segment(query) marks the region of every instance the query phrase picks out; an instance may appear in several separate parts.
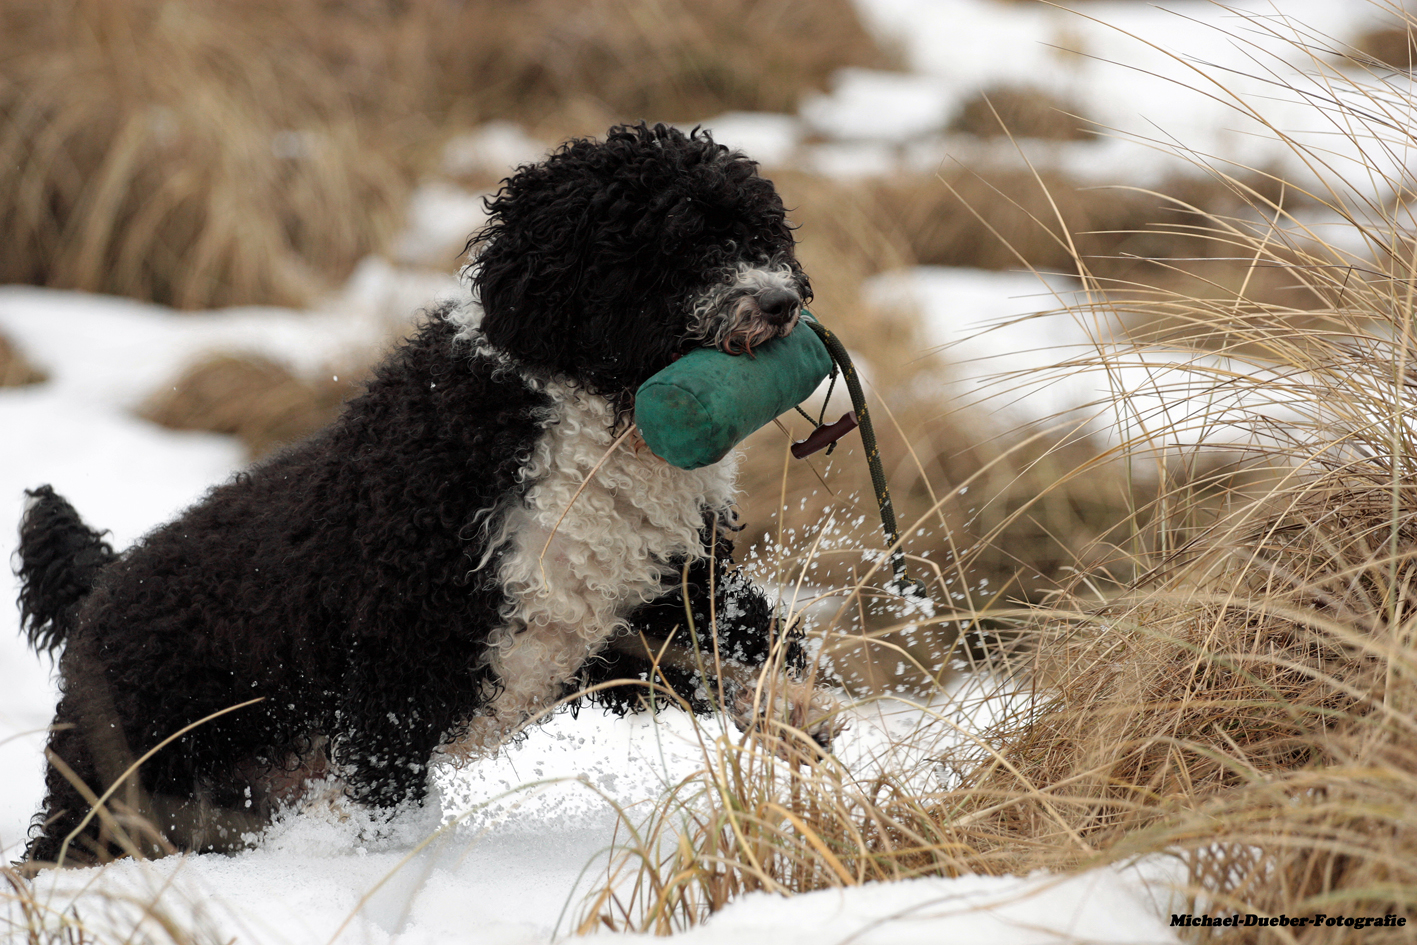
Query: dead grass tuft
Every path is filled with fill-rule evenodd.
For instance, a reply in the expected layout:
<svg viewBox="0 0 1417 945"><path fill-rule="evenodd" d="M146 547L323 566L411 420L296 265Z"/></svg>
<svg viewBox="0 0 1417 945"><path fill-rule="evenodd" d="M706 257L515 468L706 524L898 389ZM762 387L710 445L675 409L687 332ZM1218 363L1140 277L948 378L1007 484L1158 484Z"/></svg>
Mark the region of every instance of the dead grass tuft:
<svg viewBox="0 0 1417 945"><path fill-rule="evenodd" d="M1351 58L1364 63L1377 63L1401 70L1412 70L1414 58L1414 37L1410 26L1403 25L1367 31L1355 39L1348 51Z"/></svg>
<svg viewBox="0 0 1417 945"><path fill-rule="evenodd" d="M187 308L261 301L300 303L325 280L341 278L386 232L404 190L399 172L369 141L340 85L309 52L263 28L256 11L197 2L116 4L91 1L66 4L16 2L0 13L0 168L0 223L11 237L0 267L0 279L127 295Z"/></svg>
<svg viewBox="0 0 1417 945"><path fill-rule="evenodd" d="M46 373L29 362L22 353L7 336L0 334L0 388L22 386L44 382L47 378Z"/></svg>
<svg viewBox="0 0 1417 945"><path fill-rule="evenodd" d="M923 264L971 267L998 270L1021 269L1078 273L1079 258L1090 274L1102 280L1154 280L1160 272L1174 272L1179 261L1211 258L1225 261L1236 254L1211 234L1216 221L1239 215L1253 219L1251 204L1278 201L1283 187L1269 175L1172 177L1154 191L1085 185L1051 170L942 167L936 175L894 180L881 184L875 194L885 216L897 225L916 259ZM1167 271L1154 266L1153 260L1167 260ZM1296 202L1303 196L1291 193L1288 198Z"/></svg>
<svg viewBox="0 0 1417 945"><path fill-rule="evenodd" d="M1052 682L1040 701L985 737L995 758L979 763L952 798L967 798L965 817L951 805L955 841L977 851L976 868L993 872L1073 867L1152 851L1181 862L1188 912L1236 911L1270 915L1409 915L1417 903L1416 829L1407 811L1417 791L1414 653L1413 562L1417 560L1417 509L1413 491L1352 467L1276 492L1185 549L1143 593L1069 619L1056 614L1036 638L1036 673ZM1226 941L1280 940L1237 929Z"/></svg>
<svg viewBox="0 0 1417 945"><path fill-rule="evenodd" d="M685 121L735 110L794 112L804 91L824 88L835 69L851 65L887 67L895 63L868 35L846 0L699 0L595 0L589 4L553 0L539 4L538 34L529 56L539 67L531 94L514 102L518 110L555 104L579 97L601 102L609 111L625 117Z"/></svg>
<svg viewBox="0 0 1417 945"><path fill-rule="evenodd" d="M249 355L217 355L192 365L169 389L158 392L139 409L140 416L165 427L180 430L199 430L237 436L245 445L251 458L260 458L280 446L299 440L328 424L338 413L343 402L356 390L353 382L329 380L311 382L297 377L284 366L261 357Z"/></svg>
<svg viewBox="0 0 1417 945"><path fill-rule="evenodd" d="M1154 516L1149 572L1126 592L1096 605L1096 588L1079 585L1031 622L1027 649L1013 652L1038 694L988 731L981 744L945 761L962 779L934 808L973 871L1002 872L1073 868L1148 855L1176 861L1183 877L1180 912L1251 912L1261 915L1410 915L1416 905L1412 802L1417 734L1417 584L1417 439L1405 417L1416 347L1405 274L1410 264L1407 211L1390 200L1411 182L1330 179L1304 196L1352 226L1342 246L1324 241L1283 203L1245 186L1254 209L1248 220L1208 213L1198 234L1260 267L1283 271L1309 302L1305 307L1284 306L1244 288L1234 298L1092 285L1103 307L1127 309L1158 330L1099 360L1095 366L1171 362L1210 403L1197 422L1251 447L1251 454L1280 470L1259 495L1232 493L1214 516L1179 528L1165 515ZM1374 113L1341 106L1358 149L1386 149L1392 87L1366 88L1331 72L1335 101L1360 101ZM1164 442L1194 435L1123 401L1118 412L1144 426L1131 447L1139 459ZM1325 927L1322 940L1413 940L1411 929L1333 930ZM1227 941L1285 941L1287 932L1244 927L1205 933ZM1154 507L1188 505L1196 493L1192 486L1162 493ZM1224 352L1224 358L1187 358L1198 347Z"/></svg>
<svg viewBox="0 0 1417 945"><path fill-rule="evenodd" d="M1079 114L1078 107L1042 89L1034 87L1002 85L987 88L965 101L958 116L951 123L950 131L967 133L986 139L1006 136L1064 141L1082 141L1094 139L1097 135L1087 118Z"/></svg>

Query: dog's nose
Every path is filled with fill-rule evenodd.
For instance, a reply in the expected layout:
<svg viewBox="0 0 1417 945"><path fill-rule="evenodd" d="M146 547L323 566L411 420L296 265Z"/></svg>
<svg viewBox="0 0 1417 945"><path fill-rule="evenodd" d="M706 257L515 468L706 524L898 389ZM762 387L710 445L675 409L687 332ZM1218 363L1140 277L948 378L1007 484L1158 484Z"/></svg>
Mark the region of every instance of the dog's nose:
<svg viewBox="0 0 1417 945"><path fill-rule="evenodd" d="M801 302L801 297L793 289L769 288L759 294L756 299L759 310L770 323L777 325L784 325L792 318Z"/></svg>

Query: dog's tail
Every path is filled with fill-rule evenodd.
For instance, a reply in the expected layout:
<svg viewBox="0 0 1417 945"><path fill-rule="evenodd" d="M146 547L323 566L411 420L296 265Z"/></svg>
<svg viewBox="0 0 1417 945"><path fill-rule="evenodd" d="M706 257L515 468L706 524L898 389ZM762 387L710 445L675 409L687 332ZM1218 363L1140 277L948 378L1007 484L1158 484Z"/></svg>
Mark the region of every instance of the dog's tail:
<svg viewBox="0 0 1417 945"><path fill-rule="evenodd" d="M32 648L52 654L68 637L77 607L92 589L100 571L117 557L111 545L102 539L104 534L88 527L69 502L45 485L26 492L28 500L20 525L19 563L21 626Z"/></svg>

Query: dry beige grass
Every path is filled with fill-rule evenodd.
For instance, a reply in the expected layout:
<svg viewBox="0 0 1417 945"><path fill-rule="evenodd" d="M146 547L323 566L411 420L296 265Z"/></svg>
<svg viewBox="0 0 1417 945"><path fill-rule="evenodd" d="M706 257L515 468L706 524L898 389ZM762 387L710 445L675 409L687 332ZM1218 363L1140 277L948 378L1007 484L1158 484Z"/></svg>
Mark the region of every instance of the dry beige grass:
<svg viewBox="0 0 1417 945"><path fill-rule="evenodd" d="M190 308L253 301L300 302L325 279L338 278L383 238L401 198L403 182L392 162L371 147L342 88L313 55L261 29L262 18L218 4L90 1L56 4L20 1L0 10L0 214L11 243L0 265L0 280L104 291Z"/></svg>
<svg viewBox="0 0 1417 945"><path fill-rule="evenodd" d="M843 0L597 0L587 3L543 0L539 7L537 47L532 55L540 68L534 101L520 100L517 107L551 105L578 97L596 100L618 116L679 121L710 117L725 110L794 111L804 90L824 88L831 73L846 65L885 67L892 62L863 29L851 5Z"/></svg>
<svg viewBox="0 0 1417 945"><path fill-rule="evenodd" d="M960 791L976 804L1004 803L1009 815L982 817L960 829L992 871L1094 861L1102 851L1133 850L1169 834L1165 848L1187 860L1199 889L1265 914L1303 914L1310 898L1333 897L1373 866L1394 870L1410 888L1417 870L1405 817L1384 826L1377 807L1344 805L1358 796L1411 796L1414 695L1411 602L1417 507L1402 487L1394 510L1394 489L1365 470L1352 467L1282 490L1228 519L1167 562L1164 574L1128 599L1048 621L1039 642L1038 672L1054 686L1054 695L994 733L990 745L1011 767L988 761L973 772ZM1276 872L1250 871L1221 886L1204 873L1215 841L1258 846ZM1396 901L1347 904L1347 914L1411 909L1417 902L1400 894ZM1224 813L1268 809L1260 820L1228 821ZM1332 849L1313 848L1321 824L1331 826ZM1361 860L1395 842L1380 865ZM1210 831L1185 836L1210 817ZM1372 783L1347 784L1364 770ZM1364 880L1349 897L1362 900ZM1385 861L1405 844L1406 856Z"/></svg>
<svg viewBox="0 0 1417 945"><path fill-rule="evenodd" d="M1358 61L1374 62L1399 69L1411 69L1414 61L1414 40L1412 30L1405 25L1366 31L1353 41L1349 54Z"/></svg>
<svg viewBox="0 0 1417 945"><path fill-rule="evenodd" d="M1231 178L1212 175L1176 176L1153 191L1084 185L1056 172L943 166L937 174L891 180L880 185L875 194L882 215L900 231L913 256L921 263L1003 270L1028 269L1077 273L1081 263L1093 277L1108 281L1134 281L1142 285L1160 282L1175 290L1176 261L1233 256L1235 252L1206 233L1214 219L1250 213L1249 202L1278 200L1283 186L1269 176L1257 173ZM1167 270L1149 264L1149 260L1168 260ZM1296 204L1304 195L1290 191L1287 199ZM1208 271L1218 271L1218 261Z"/></svg>
<svg viewBox="0 0 1417 945"><path fill-rule="evenodd" d="M21 386L44 382L48 375L27 360L23 354L8 337L0 333L0 387Z"/></svg>
<svg viewBox="0 0 1417 945"><path fill-rule="evenodd" d="M960 112L952 122L950 130L971 134L981 138L1012 137L1067 141L1081 141L1096 138L1097 134L1087 116L1079 114L1078 107L1040 88L1025 86L997 85L987 88L965 101Z"/></svg>
<svg viewBox="0 0 1417 945"><path fill-rule="evenodd" d="M639 877L635 898L604 897L592 903L592 917L610 925L664 931L694 923L734 895L755 888L784 893L908 876L1069 870L1145 858L1177 870L1175 913L1405 917L1405 927L1247 927L1182 930L1198 940L1236 942L1410 942L1417 938L1417 503L1417 431L1409 417L1417 350L1410 282L1412 254L1408 180L1332 179L1304 195L1353 228L1341 245L1324 242L1281 203L1221 175L1225 184L1254 201L1254 215L1201 217L1210 238L1248 253L1256 266L1283 267L1308 299L1301 308L1237 293L1153 292L1124 302L1146 325L1164 319L1168 328L1106 355L1114 367L1171 351L1172 366L1217 393L1207 423L1227 423L1266 473L1237 491L1225 477L1165 485L1150 503L1136 505L1108 555L1126 554L1139 574L1127 587L1110 589L1095 566L1042 608L993 614L1014 621L1021 635L996 637L995 668L1017 688L978 737L937 755L944 781L933 786L887 776L863 784L829 762L774 769L767 746L717 744L706 751L706 792L666 798L619 863ZM1331 72L1314 59L1355 147L1373 156L1406 144L1407 91ZM1157 446L1186 432L1160 420L1129 444L1130 463L1153 464ZM1113 311L1107 285L1091 280L1092 304ZM1191 358L1185 347L1214 349L1220 338L1228 358ZM936 624L986 616L963 605Z"/></svg>
<svg viewBox="0 0 1417 945"><path fill-rule="evenodd" d="M480 0L453 4L424 0L404 4L193 0L78 1L16 0L0 7L0 224L10 236L0 279L121 294L190 308L254 302L298 303L345 276L358 258L380 246L396 221L409 183L455 126L492 117L529 117L554 139L571 132L601 134L612 121L704 118L728 109L787 109L839 65L887 63L844 0L715 0L701 4L680 0L540 0L522 5Z"/></svg>
<svg viewBox="0 0 1417 945"><path fill-rule="evenodd" d="M142 417L170 429L207 431L237 436L254 460L281 446L299 440L329 423L337 415L343 401L355 391L355 383L326 380L314 383L297 377L285 367L262 357L242 355L216 355L192 365L169 387L154 394L138 411Z"/></svg>

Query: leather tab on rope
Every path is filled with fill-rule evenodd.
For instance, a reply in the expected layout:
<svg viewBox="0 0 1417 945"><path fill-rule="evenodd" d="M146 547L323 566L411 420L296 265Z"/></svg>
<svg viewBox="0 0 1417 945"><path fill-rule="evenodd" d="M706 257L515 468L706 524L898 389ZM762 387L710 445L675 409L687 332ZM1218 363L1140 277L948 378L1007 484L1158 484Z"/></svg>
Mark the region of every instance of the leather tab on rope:
<svg viewBox="0 0 1417 945"><path fill-rule="evenodd" d="M802 321L816 333L841 371L851 399L856 423L859 427L877 501L894 573L894 579L887 584L887 589L906 597L923 598L928 597L925 583L909 576L876 438L860 382L846 349L832 332L813 317L803 317ZM848 432L847 426L837 436ZM813 439L810 435L806 443Z"/></svg>

